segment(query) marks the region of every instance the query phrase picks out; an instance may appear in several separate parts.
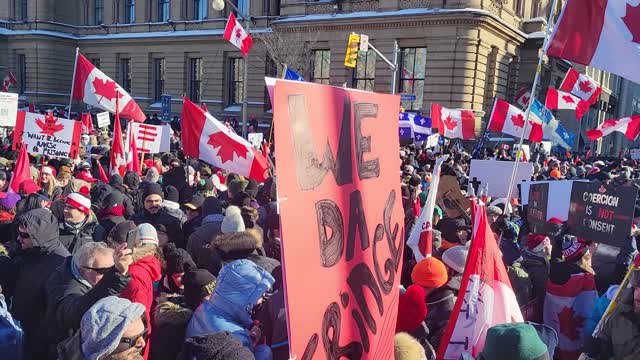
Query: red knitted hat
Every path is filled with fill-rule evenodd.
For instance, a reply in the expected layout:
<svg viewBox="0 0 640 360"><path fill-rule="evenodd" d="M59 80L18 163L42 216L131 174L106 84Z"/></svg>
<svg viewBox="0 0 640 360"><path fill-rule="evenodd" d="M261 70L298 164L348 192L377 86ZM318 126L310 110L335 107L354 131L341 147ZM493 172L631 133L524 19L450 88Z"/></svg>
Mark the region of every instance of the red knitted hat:
<svg viewBox="0 0 640 360"><path fill-rule="evenodd" d="M546 238L546 237L542 235L532 234L528 234L528 239L526 244L528 249L535 252L541 251Z"/></svg>
<svg viewBox="0 0 640 360"><path fill-rule="evenodd" d="M400 295L399 300L397 320L396 329L396 333L401 332L411 332L417 328L426 317L427 313L427 308L425 302L425 296L424 289L418 285L411 285L404 294Z"/></svg>
<svg viewBox="0 0 640 360"><path fill-rule="evenodd" d="M65 199L65 204L69 205L88 215L91 210L91 201L86 197L78 193L70 193Z"/></svg>

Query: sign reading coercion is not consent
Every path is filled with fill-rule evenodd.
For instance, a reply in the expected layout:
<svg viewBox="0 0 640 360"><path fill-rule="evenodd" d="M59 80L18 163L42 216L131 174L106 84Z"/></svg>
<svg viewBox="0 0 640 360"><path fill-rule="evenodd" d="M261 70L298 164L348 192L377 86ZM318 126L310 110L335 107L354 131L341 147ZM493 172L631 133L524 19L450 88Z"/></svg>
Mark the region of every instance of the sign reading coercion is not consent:
<svg viewBox="0 0 640 360"><path fill-rule="evenodd" d="M290 357L302 360L317 359L371 359L388 360L394 357L394 339L399 294L398 290L404 238L403 215L397 171L400 165L397 157L387 155L399 152L399 139L388 135L397 133L397 123L386 121L398 115L399 96L370 93L316 84L276 80L274 94L275 145L278 149L277 181L283 240L282 247L289 330Z"/></svg>
<svg viewBox="0 0 640 360"><path fill-rule="evenodd" d="M630 235L637 191L636 187L626 186L609 187L593 182L575 182L572 187L570 208L568 220L570 234L586 239L619 247L623 242L627 241Z"/></svg>

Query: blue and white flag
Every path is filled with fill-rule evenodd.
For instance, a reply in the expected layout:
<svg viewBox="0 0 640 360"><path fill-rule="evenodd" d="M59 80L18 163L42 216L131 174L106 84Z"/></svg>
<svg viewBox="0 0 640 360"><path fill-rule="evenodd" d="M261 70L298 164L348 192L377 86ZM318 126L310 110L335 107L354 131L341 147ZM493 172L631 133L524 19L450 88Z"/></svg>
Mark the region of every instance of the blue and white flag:
<svg viewBox="0 0 640 360"><path fill-rule="evenodd" d="M549 140L554 144L562 147L568 150L572 149L575 143L576 135L568 131L541 102L536 99L534 99L531 109L531 113L530 116L537 119L543 123L543 137L545 140Z"/></svg>
<svg viewBox="0 0 640 360"><path fill-rule="evenodd" d="M413 134L411 122L408 117L406 113L400 113L399 116L399 138L402 139L409 139L413 137Z"/></svg>
<svg viewBox="0 0 640 360"><path fill-rule="evenodd" d="M285 67L285 74L284 79L288 80L301 81L305 81L304 78L293 70L287 67Z"/></svg>
<svg viewBox="0 0 640 360"><path fill-rule="evenodd" d="M404 112L399 114L399 132L400 138L412 138L416 141L426 141L432 132L432 122L431 118L421 116L417 114Z"/></svg>

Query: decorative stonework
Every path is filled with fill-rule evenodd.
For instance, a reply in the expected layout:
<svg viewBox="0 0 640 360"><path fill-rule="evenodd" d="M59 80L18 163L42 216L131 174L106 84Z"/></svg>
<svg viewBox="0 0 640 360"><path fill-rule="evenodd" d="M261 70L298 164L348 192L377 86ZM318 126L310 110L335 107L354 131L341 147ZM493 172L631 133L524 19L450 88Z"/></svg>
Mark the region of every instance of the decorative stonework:
<svg viewBox="0 0 640 360"><path fill-rule="evenodd" d="M335 3L321 2L313 3L315 2L307 2L306 4L305 11L307 15L318 14L330 14L335 12L334 9Z"/></svg>
<svg viewBox="0 0 640 360"><path fill-rule="evenodd" d="M422 8L430 8L431 6L431 0L400 0L400 9Z"/></svg>
<svg viewBox="0 0 640 360"><path fill-rule="evenodd" d="M354 12L365 11L377 11L379 7L378 8L379 2L376 0L377 1L361 0L356 0L352 1L352 11Z"/></svg>

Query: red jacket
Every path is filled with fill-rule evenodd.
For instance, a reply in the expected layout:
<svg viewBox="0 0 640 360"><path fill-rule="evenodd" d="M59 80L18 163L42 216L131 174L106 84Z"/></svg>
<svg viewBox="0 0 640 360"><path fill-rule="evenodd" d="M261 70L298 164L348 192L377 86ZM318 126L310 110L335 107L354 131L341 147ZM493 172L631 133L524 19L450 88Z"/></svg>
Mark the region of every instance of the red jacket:
<svg viewBox="0 0 640 360"><path fill-rule="evenodd" d="M153 255L148 255L136 261L130 266L128 271L131 277L129 285L123 291L120 296L133 302L142 303L145 307L145 313L147 321L147 327L149 330L149 334L151 334L151 320L150 315L152 304L154 299L153 282L157 281L161 278L162 272L161 265L158 259ZM147 336L147 344L145 349L144 358L147 359L150 346L149 342L150 336Z"/></svg>

